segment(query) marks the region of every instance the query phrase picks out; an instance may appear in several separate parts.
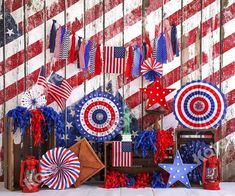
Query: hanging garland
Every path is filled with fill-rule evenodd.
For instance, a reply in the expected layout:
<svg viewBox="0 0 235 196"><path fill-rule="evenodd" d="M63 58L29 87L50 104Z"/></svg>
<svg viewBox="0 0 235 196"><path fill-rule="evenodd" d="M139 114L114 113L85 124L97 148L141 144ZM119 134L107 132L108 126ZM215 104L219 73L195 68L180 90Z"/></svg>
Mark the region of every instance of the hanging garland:
<svg viewBox="0 0 235 196"><path fill-rule="evenodd" d="M31 124L31 130L33 134L34 142L34 144L35 146L41 144L39 143L44 143L44 140L42 136L42 127L45 126L45 119L42 113L39 109L34 109L32 110L31 111L32 115Z"/></svg>
<svg viewBox="0 0 235 196"><path fill-rule="evenodd" d="M29 126L30 122L31 114L27 109L27 108L21 106L17 106L16 108L11 110L7 113L7 117L9 117L13 118L13 125L14 123L13 133L15 133L18 128L21 130L22 135L24 135L26 131L26 128Z"/></svg>
<svg viewBox="0 0 235 196"><path fill-rule="evenodd" d="M41 107L40 109L43 114L43 115L45 118L45 125L43 129L43 132L45 140L47 140L49 135L50 134L54 132L54 126L56 130L56 139L58 139L60 138L62 133L63 133L64 125L62 121L61 116L51 107Z"/></svg>

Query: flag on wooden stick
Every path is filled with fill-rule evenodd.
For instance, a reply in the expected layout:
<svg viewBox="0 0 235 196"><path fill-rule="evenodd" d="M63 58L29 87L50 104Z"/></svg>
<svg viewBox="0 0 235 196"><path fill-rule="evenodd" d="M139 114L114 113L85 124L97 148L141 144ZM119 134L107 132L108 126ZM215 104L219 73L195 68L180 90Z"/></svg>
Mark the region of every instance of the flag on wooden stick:
<svg viewBox="0 0 235 196"><path fill-rule="evenodd" d="M72 88L68 82L61 76L55 73L52 73L48 81L48 92L53 98L57 103L62 110L65 106L65 103L66 101L69 97L72 91Z"/></svg>
<svg viewBox="0 0 235 196"><path fill-rule="evenodd" d="M120 74L124 72L125 56L125 47L111 47L107 46L109 47L104 47L104 73L118 73Z"/></svg>
<svg viewBox="0 0 235 196"><path fill-rule="evenodd" d="M131 167L132 165L132 142L128 142L114 141L112 144L112 166L115 167Z"/></svg>
<svg viewBox="0 0 235 196"><path fill-rule="evenodd" d="M43 66L40 68L40 72L37 80L37 85L43 86L46 90L48 88L45 74L45 66Z"/></svg>

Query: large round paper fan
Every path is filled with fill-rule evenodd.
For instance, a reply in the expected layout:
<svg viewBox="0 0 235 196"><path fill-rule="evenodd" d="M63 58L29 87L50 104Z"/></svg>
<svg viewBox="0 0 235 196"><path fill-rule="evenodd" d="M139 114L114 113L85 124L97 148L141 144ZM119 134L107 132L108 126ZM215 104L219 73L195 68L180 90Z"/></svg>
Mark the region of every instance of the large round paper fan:
<svg viewBox="0 0 235 196"><path fill-rule="evenodd" d="M220 89L213 84L208 82L197 80L199 81L193 81L185 85L179 90L175 96L174 103L174 113L178 121L185 127L193 129L200 129L215 128L219 126L224 118L226 113L226 101L224 95L220 90Z"/></svg>
<svg viewBox="0 0 235 196"><path fill-rule="evenodd" d="M82 99L75 108L75 120L74 122L75 126L82 136L86 137L89 140L100 142L103 142L115 138L120 132L122 128L123 120L123 107L121 101L116 97L111 94L104 92L98 91L94 91L89 94Z"/></svg>
<svg viewBox="0 0 235 196"><path fill-rule="evenodd" d="M47 151L42 157L40 161L42 183L53 189L66 189L68 188L75 183L78 178L80 174L80 163L78 157L75 153L68 149L62 147L58 147Z"/></svg>

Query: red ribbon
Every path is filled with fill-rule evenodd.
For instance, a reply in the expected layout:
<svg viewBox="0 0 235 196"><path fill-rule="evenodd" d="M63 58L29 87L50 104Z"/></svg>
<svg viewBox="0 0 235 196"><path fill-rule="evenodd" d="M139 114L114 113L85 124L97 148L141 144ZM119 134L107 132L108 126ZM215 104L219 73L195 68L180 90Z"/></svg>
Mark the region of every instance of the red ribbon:
<svg viewBox="0 0 235 196"><path fill-rule="evenodd" d="M153 53L153 51L150 40L149 35L149 34L147 31L145 34L145 40L148 47L147 56L147 58L151 57Z"/></svg>
<svg viewBox="0 0 235 196"><path fill-rule="evenodd" d="M173 129L168 129L170 130L157 130L156 135L156 148L157 150L155 154L154 159L155 163L161 162L166 158L167 158L169 154L168 155L167 148L168 150L171 146L173 149L174 144L173 137L172 133Z"/></svg>
<svg viewBox="0 0 235 196"><path fill-rule="evenodd" d="M69 62L70 63L74 63L74 62L76 59L75 42L75 32L73 32L72 36L72 40L71 47L69 53L69 60L68 58Z"/></svg>
<svg viewBox="0 0 235 196"><path fill-rule="evenodd" d="M40 143L44 143L44 141L42 137L42 126L45 122L45 119L43 115L39 109L35 109L31 110L32 115L31 122L31 130L33 135L34 143L35 146L39 144Z"/></svg>
<svg viewBox="0 0 235 196"><path fill-rule="evenodd" d="M97 75L101 74L101 69L102 65L101 58L100 45L98 44L96 51L95 66L95 75Z"/></svg>
<svg viewBox="0 0 235 196"><path fill-rule="evenodd" d="M131 78L132 74L132 70L133 56L133 51L132 46L129 46L128 55L127 62L126 62L125 77L127 78Z"/></svg>

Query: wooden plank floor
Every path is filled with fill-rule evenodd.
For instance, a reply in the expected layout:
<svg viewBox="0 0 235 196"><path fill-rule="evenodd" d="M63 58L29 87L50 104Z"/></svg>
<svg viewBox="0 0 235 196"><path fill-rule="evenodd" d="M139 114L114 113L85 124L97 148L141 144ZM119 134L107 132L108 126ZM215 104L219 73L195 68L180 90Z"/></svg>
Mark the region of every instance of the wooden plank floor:
<svg viewBox="0 0 235 196"><path fill-rule="evenodd" d="M73 188L59 191L46 189L47 190L41 190L40 192L31 194L29 195L36 196L91 196L209 196L234 196L235 194L235 183L221 183L221 190L219 191L209 191L199 188L194 188L190 189L182 188L159 189L146 188L136 189L125 188L113 189L106 189L94 186L92 186L84 185L78 188ZM16 192L11 192L3 188L3 183L0 183L0 195L9 196L24 195L28 195L18 191Z"/></svg>

